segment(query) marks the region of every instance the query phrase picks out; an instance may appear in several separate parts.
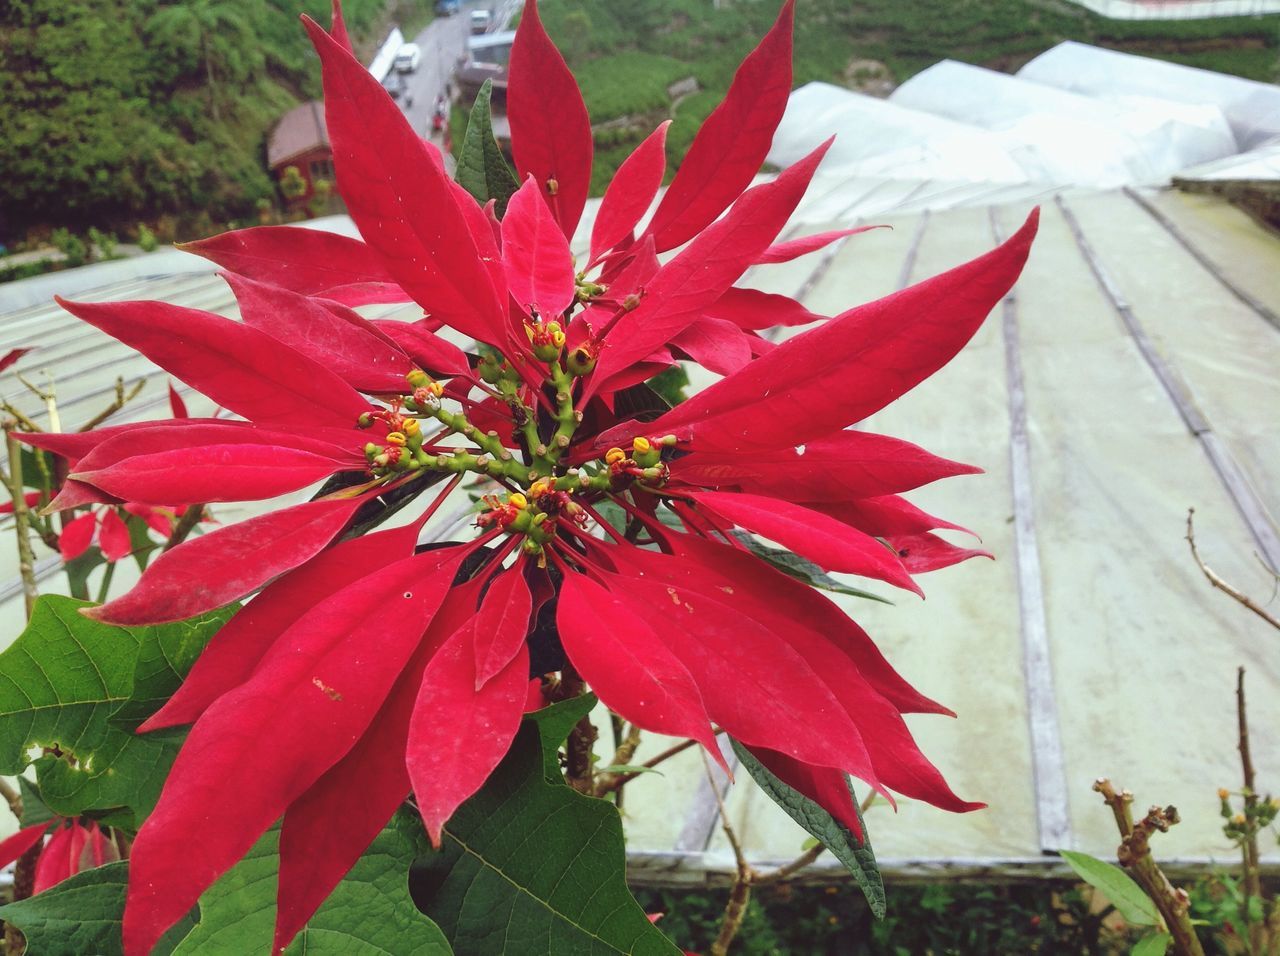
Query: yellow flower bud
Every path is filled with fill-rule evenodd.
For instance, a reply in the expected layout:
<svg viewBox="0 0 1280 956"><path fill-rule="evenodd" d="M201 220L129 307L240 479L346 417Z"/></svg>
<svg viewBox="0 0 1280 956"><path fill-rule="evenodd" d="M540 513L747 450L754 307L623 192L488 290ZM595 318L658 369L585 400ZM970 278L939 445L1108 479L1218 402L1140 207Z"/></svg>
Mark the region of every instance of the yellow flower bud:
<svg viewBox="0 0 1280 956"><path fill-rule="evenodd" d="M546 478L540 478L531 485L529 492L535 499L549 493L552 489L552 483L550 479Z"/></svg>
<svg viewBox="0 0 1280 956"><path fill-rule="evenodd" d="M420 422L416 419L407 419L402 423L401 430L406 436L414 436L420 432Z"/></svg>
<svg viewBox="0 0 1280 956"><path fill-rule="evenodd" d="M1227 800L1230 794L1226 788L1219 788L1217 792L1218 796L1220 800Z"/></svg>
<svg viewBox="0 0 1280 956"><path fill-rule="evenodd" d="M390 444L399 446L403 446L407 440L406 436L401 432L397 431L389 433L386 437L386 441Z"/></svg>
<svg viewBox="0 0 1280 956"><path fill-rule="evenodd" d="M445 387L443 383L436 381L431 381L426 387L434 396L438 398L443 394Z"/></svg>
<svg viewBox="0 0 1280 956"><path fill-rule="evenodd" d="M404 376L410 385L415 388L427 385L431 380L429 375L420 369L414 369Z"/></svg>
<svg viewBox="0 0 1280 956"><path fill-rule="evenodd" d="M525 495L519 492L513 492L508 497L508 503L513 506L519 509L525 509L528 505L528 501Z"/></svg>
<svg viewBox="0 0 1280 956"><path fill-rule="evenodd" d="M635 453L642 454L649 452L652 448L650 441L644 437L638 437L633 440L632 446Z"/></svg>
<svg viewBox="0 0 1280 956"><path fill-rule="evenodd" d="M614 447L609 449L604 456L604 460L609 464L613 464L626 460L626 455L621 448Z"/></svg>

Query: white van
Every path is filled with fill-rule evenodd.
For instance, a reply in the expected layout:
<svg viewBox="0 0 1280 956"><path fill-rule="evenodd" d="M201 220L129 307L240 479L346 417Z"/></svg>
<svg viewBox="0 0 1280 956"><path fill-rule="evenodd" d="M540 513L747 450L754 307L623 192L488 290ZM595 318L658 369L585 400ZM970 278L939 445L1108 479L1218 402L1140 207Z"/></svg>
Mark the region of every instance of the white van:
<svg viewBox="0 0 1280 956"><path fill-rule="evenodd" d="M491 24L491 13L487 10L475 10L470 13L470 31L472 35L479 35L487 32Z"/></svg>
<svg viewBox="0 0 1280 956"><path fill-rule="evenodd" d="M421 57L421 51L419 45L412 43L406 43L399 48L394 61L394 67L397 72L404 73L411 73L416 71L420 63Z"/></svg>

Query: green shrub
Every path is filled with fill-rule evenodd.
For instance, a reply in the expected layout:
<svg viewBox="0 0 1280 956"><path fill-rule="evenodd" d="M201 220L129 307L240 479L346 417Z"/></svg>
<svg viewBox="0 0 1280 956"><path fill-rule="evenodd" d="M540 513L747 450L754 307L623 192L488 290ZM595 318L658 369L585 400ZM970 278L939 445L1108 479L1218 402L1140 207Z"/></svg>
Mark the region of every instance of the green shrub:
<svg viewBox="0 0 1280 956"><path fill-rule="evenodd" d="M157 236L146 224L140 223L137 229L138 234L137 243L144 253L149 253L155 250L159 244Z"/></svg>
<svg viewBox="0 0 1280 956"><path fill-rule="evenodd" d="M76 267L84 264L87 260L89 252L88 248L82 239L64 227L53 230L50 239L51 244L65 255L65 262L68 267Z"/></svg>

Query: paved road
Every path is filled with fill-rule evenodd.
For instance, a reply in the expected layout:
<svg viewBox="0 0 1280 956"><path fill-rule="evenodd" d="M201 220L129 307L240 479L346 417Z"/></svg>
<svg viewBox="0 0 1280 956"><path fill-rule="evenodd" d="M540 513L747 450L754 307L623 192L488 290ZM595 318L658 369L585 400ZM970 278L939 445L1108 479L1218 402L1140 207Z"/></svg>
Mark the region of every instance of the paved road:
<svg viewBox="0 0 1280 956"><path fill-rule="evenodd" d="M519 0L474 0L463 4L459 13L449 17L436 17L413 41L422 49L422 58L418 70L406 78L413 102L405 111L415 130L439 143L440 137L431 135L431 125L435 101L444 91L446 81L451 78L460 58L464 56L469 28L469 15L472 10L487 9L493 13L492 31L503 30L520 5Z"/></svg>

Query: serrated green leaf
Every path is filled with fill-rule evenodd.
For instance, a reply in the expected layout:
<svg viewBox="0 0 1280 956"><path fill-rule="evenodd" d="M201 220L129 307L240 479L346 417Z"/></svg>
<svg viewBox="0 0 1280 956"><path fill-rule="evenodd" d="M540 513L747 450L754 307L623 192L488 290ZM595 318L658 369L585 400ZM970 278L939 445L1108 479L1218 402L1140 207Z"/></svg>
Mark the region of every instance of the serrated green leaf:
<svg viewBox="0 0 1280 956"><path fill-rule="evenodd" d="M1172 942L1173 938L1169 933L1159 932L1145 936L1136 943L1131 951L1131 956L1164 956Z"/></svg>
<svg viewBox="0 0 1280 956"><path fill-rule="evenodd" d="M429 849L420 821L403 810L383 830L285 952L285 956L445 956L453 952L438 927L416 909L408 893L408 874L415 857ZM260 839L243 859L202 896L194 929L175 947L174 956L270 953L275 922L279 829L275 827Z"/></svg>
<svg viewBox="0 0 1280 956"><path fill-rule="evenodd" d="M225 620L229 612L220 612L192 621L152 628L116 628L93 621L77 612L88 604L57 595L40 597L24 632L0 657L0 774L17 774L34 761L42 799L52 811L65 816L122 807L130 813L117 821L140 820L152 807L183 735L178 730L140 736L132 733L134 723L175 689L194 657ZM75 758L75 765L52 752L30 759L33 748L54 748Z"/></svg>
<svg viewBox="0 0 1280 956"><path fill-rule="evenodd" d="M1083 853L1064 850L1059 854L1083 881L1101 892L1116 908L1127 922L1136 925L1158 925L1160 920L1156 906L1132 878L1117 866Z"/></svg>
<svg viewBox="0 0 1280 956"><path fill-rule="evenodd" d="M679 950L654 927L631 896L625 881L625 852L620 818L614 806L543 778L538 729L526 722L506 758L478 794L464 804L444 828L443 850L424 859L415 873L416 899L450 939L458 956L546 956L550 954L678 956Z"/></svg>
<svg viewBox="0 0 1280 956"><path fill-rule="evenodd" d="M574 726L595 707L598 701L594 694L590 693L554 703L529 714L528 718L538 727L542 747L544 774L549 781L562 781L563 777L557 754L560 747L568 737Z"/></svg>
<svg viewBox="0 0 1280 956"><path fill-rule="evenodd" d="M874 915L879 919L885 917L886 901L883 884L856 797L850 784L850 795L863 830L864 839L860 841L816 802L801 794L779 779L736 740L731 740L734 752L753 779L775 803L812 836L824 845L851 873L862 890Z"/></svg>
<svg viewBox="0 0 1280 956"><path fill-rule="evenodd" d="M27 952L33 956L118 956L122 955L121 928L128 864L121 862L98 867L75 875L38 895L0 907L0 919L11 923L23 932L27 940Z"/></svg>
<svg viewBox="0 0 1280 956"><path fill-rule="evenodd" d="M784 573L816 588L827 591L875 601L893 606L894 602L874 593L845 585L834 578L813 562L789 551L763 544L752 535L739 531L732 531L734 535L754 554Z"/></svg>
<svg viewBox="0 0 1280 956"><path fill-rule="evenodd" d="M19 822L21 829L51 820L56 816L44 801L36 784L21 775L17 780L23 808L22 815Z"/></svg>
<svg viewBox="0 0 1280 956"><path fill-rule="evenodd" d="M491 199L496 199L496 214L500 217L504 214L507 202L519 185L493 135L490 101L493 81L486 80L479 91L471 111L467 129L457 163L457 181L483 205Z"/></svg>

